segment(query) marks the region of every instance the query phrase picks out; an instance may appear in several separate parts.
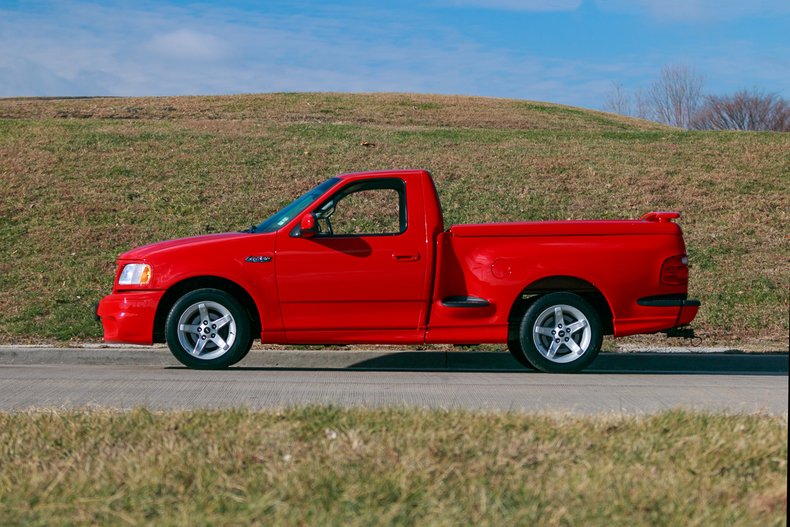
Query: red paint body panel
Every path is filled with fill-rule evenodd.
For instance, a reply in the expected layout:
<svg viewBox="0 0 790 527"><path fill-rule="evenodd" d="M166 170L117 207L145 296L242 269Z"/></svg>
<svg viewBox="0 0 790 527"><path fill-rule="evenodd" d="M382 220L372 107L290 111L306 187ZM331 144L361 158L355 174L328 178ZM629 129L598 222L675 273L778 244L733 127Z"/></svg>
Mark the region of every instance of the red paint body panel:
<svg viewBox="0 0 790 527"><path fill-rule="evenodd" d="M600 293L611 313L614 336L655 332L690 323L696 314L697 306L658 307L638 305L639 298L686 295L687 286L660 284L661 267L665 259L686 254L680 227L671 221L675 213L651 213L636 221L556 221L453 226L445 232L437 192L428 172L420 170L401 170L342 175L311 204L270 233L229 233L173 240L140 247L120 256L113 294L102 300L98 312L104 325L106 341L151 344L154 333L154 315L165 291L191 280L208 277L233 282L252 298L261 320L263 341L273 343L385 343L418 344L425 342L469 344L507 342L509 312L528 286L560 276L577 281ZM406 228L400 234L296 237L301 219L348 185L381 178L402 180L406 203ZM152 269L151 283L143 286L118 286L121 268L128 263L148 263ZM453 297L476 297L489 303L478 307L445 306L443 300Z"/></svg>
<svg viewBox="0 0 790 527"><path fill-rule="evenodd" d="M479 342L501 342L506 339L510 309L523 290L539 280L558 276L571 277L585 281L603 294L612 313L615 336L654 332L674 327L680 308L644 307L636 303L640 297L686 293L686 286L666 286L659 283L661 265L665 258L684 253L685 249L676 224L654 224L672 226L673 234L638 235L632 234L564 235L540 234L539 229L533 229L534 234L517 238L493 235L491 230L479 230L487 236L453 236L453 229L439 237L441 271L437 276L433 307L429 324L428 342L445 342L437 338L434 329L458 327L467 323L472 310L441 307L441 299L454 296L471 296L487 299L495 309L480 313L477 322L489 329L488 339ZM607 221L602 230L620 226ZM549 227L552 232L556 224Z"/></svg>
<svg viewBox="0 0 790 527"><path fill-rule="evenodd" d="M302 238L291 236L288 229L279 230L277 240L276 271L280 302L288 341L306 342L301 332L331 332L351 334L355 331L379 330L383 332L420 329L424 324L421 315L429 297L426 277L432 254L426 251L425 218L420 177L404 173L400 178L404 181L408 198L406 231L400 234L369 236L361 235ZM361 179L349 177L331 191L336 192ZM392 178L386 174L372 175L364 179ZM291 339L292 332L301 335ZM309 207L306 212L313 212L315 208Z"/></svg>
<svg viewBox="0 0 790 527"><path fill-rule="evenodd" d="M120 256L113 293L151 289L166 290L186 280L207 277L223 279L235 283L247 292L254 300L261 318L262 326L272 331L283 328L272 263L251 263L244 260L249 256L274 256L275 233L224 233L173 240L139 247ZM153 269L151 283L146 286L118 286L118 276L125 263L142 262L151 265Z"/></svg>
<svg viewBox="0 0 790 527"><path fill-rule="evenodd" d="M699 306L683 306L680 310L678 317L674 325L675 327L688 325L692 322L696 315L699 309Z"/></svg>
<svg viewBox="0 0 790 527"><path fill-rule="evenodd" d="M101 317L104 328L104 341L112 343L126 343L148 345L153 344L154 313L164 291L135 291L123 293L112 294L103 298L98 307L97 315Z"/></svg>

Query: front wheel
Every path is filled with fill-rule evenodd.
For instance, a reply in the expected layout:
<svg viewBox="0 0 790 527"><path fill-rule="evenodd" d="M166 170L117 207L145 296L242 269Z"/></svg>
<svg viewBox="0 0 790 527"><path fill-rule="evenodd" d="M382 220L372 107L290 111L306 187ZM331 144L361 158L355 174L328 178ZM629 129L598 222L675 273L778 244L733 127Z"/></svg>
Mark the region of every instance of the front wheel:
<svg viewBox="0 0 790 527"><path fill-rule="evenodd" d="M550 293L535 301L526 312L521 324L519 338L526 359L540 371L555 373L567 373L580 371L591 363L599 353L602 341L602 336L600 319L595 309L580 296L570 293Z"/></svg>
<svg viewBox="0 0 790 527"><path fill-rule="evenodd" d="M245 310L234 297L222 290L205 288L192 291L181 297L172 307L166 321L166 340L170 350L177 360L190 368L203 369L224 369L242 359L250 349L252 342L250 334L250 320Z"/></svg>

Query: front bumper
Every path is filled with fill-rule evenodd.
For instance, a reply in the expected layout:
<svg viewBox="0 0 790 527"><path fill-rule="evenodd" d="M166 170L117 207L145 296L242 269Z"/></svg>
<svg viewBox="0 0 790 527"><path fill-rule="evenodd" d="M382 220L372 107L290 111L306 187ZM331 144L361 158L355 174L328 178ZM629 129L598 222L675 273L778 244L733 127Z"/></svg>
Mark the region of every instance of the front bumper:
<svg viewBox="0 0 790 527"><path fill-rule="evenodd" d="M121 343L149 345L153 343L153 337L154 321L157 307L165 291L131 291L111 294L104 297L98 305L96 315L101 321L104 332L104 341L110 343Z"/></svg>

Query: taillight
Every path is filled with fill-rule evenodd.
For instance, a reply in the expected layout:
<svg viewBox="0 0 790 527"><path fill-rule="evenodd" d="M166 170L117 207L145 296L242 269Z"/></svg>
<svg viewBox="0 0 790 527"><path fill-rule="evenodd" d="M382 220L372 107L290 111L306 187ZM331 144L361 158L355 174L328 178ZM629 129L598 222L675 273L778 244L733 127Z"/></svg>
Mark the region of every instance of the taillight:
<svg viewBox="0 0 790 527"><path fill-rule="evenodd" d="M688 282L688 257L684 255L667 258L662 265L660 280L662 284L673 285L686 285Z"/></svg>

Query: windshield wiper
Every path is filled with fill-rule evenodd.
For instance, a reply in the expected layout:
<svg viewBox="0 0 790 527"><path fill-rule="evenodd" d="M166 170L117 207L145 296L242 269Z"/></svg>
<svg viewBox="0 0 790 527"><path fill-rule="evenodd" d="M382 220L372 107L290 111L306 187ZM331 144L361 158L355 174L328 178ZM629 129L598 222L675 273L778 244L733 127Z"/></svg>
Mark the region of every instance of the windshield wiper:
<svg viewBox="0 0 790 527"><path fill-rule="evenodd" d="M252 225L248 228L242 230L238 232L247 233L255 233L257 229L257 227L256 225Z"/></svg>

